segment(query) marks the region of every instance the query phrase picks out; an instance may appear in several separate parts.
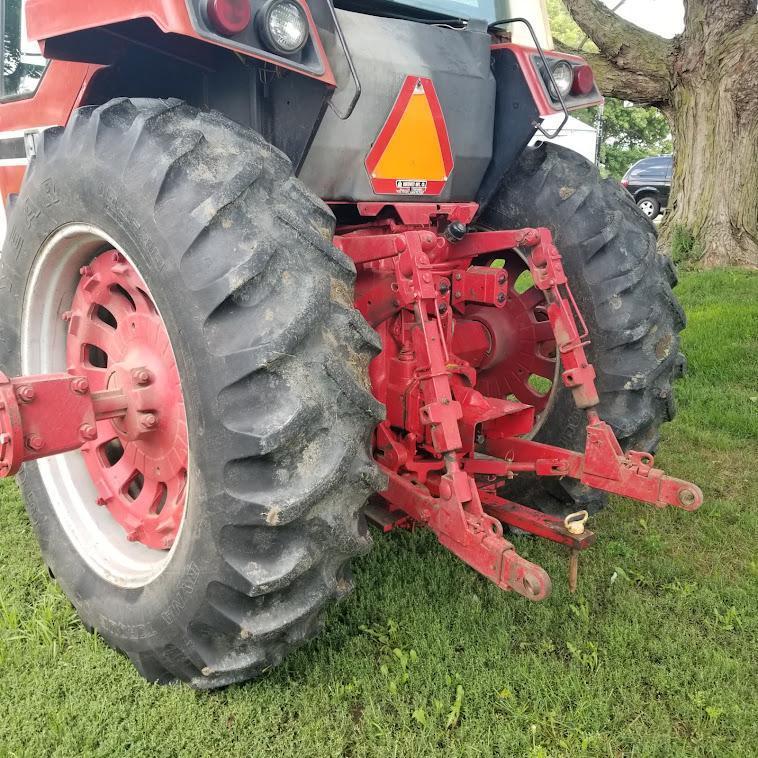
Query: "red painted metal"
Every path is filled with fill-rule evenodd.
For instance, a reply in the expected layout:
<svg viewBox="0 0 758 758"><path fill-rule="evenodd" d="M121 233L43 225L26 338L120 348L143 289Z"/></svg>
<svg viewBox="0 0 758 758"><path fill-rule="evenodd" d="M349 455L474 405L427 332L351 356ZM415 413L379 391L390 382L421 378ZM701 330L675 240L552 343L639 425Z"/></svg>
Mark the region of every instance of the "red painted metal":
<svg viewBox="0 0 758 758"><path fill-rule="evenodd" d="M482 507L476 486L472 486L472 480L453 464L439 482L439 494L436 498L422 486L415 484L408 478L388 469L384 469L389 479L388 489L383 493L390 505L402 502L402 511L418 522L431 527L442 544L502 589L514 591L533 601L539 601L549 596L551 589L550 577L542 568L521 557L510 542L504 538L502 524L498 519L487 515Z"/></svg>
<svg viewBox="0 0 758 758"><path fill-rule="evenodd" d="M151 19L162 32L198 39L204 39L193 26L185 0L110 0L106 2L93 2L89 0L66 0L65 4L57 0L27 0L27 16L29 39L40 41L83 30L96 28L138 19ZM323 73L319 74L295 68L282 59L262 50L252 50L230 39L224 41L214 40L208 43L233 50L245 56L270 62L275 65L324 82L336 87L336 81L312 15L307 3L300 2L307 17L316 50L323 67Z"/></svg>
<svg viewBox="0 0 758 758"><path fill-rule="evenodd" d="M648 453L623 452L609 426L598 417L594 367L586 359L587 333L549 230L543 228L470 233L458 243L448 239L438 205L422 211L432 226L409 227L386 218L339 230L335 243L357 263L356 305L381 333L384 351L369 366L374 393L387 407L387 418L375 431L375 456L390 482L382 494L391 515L371 510L386 530L396 523L429 525L442 544L500 587L539 601L550 593L550 580L544 570L519 556L503 535L504 523L570 547L570 587L575 588L578 552L593 543L592 532L502 498L502 486L521 473L574 478L591 487L651 503L694 510L702 504L702 493L695 485L665 476ZM69 374L9 380L0 374L0 476L15 473L23 461L81 448L100 498L132 539L160 549L172 545L183 511L188 456L187 428L178 372L165 329L144 281L119 253L108 251L83 268L71 311L67 313ZM478 379L522 360L522 342L553 345L552 371L560 355L561 378L579 408L587 410L587 446L582 453L528 440L540 405L502 394L503 385ZM523 292L514 286L527 267L535 285ZM524 320L523 314L539 312L548 321ZM519 329L515 339L509 328L512 319ZM501 388L490 397L482 389Z"/></svg>
<svg viewBox="0 0 758 758"><path fill-rule="evenodd" d="M587 358L588 332L569 287L559 254L547 228L468 233L462 241L452 242L446 236L438 205L427 208L411 219L428 225L408 225L409 217L376 218L386 206L378 204L362 211L375 219L362 226L340 228L335 242L357 265L356 305L381 334L384 350L369 366L374 394L387 406L387 419L376 429L375 456L390 479L383 496L392 515L379 517L384 529L391 527L394 517L406 522L408 518L432 528L442 544L501 587L537 600L549 594L549 582L543 571L517 556L511 543L503 538L501 524L510 524L571 548L571 586L575 583L578 553L595 540L590 531L576 533L560 520L499 497L499 488L520 473L573 477L597 489L633 497L658 506L669 505L694 510L702 503L702 494L696 486L670 478L652 467L652 455L622 452L610 428L597 415L598 398L594 370ZM588 411L588 444L584 454L543 445L525 439L550 397L527 386L529 374L562 381L571 391L578 407ZM514 286L527 270L534 285L525 289Z"/></svg>
<svg viewBox="0 0 758 758"><path fill-rule="evenodd" d="M583 550L592 546L596 540L596 534L586 529L577 535L567 529L564 519L523 506L498 496L486 488L480 487L480 494L485 512L504 523L535 535L564 545L574 550Z"/></svg>
<svg viewBox="0 0 758 758"><path fill-rule="evenodd" d="M126 538L156 549L169 549L177 536L184 507L188 461L187 423L177 366L166 330L146 285L134 269L118 252L110 251L99 255L90 265L83 267L71 310L63 316L68 323L67 356L69 373L9 379L0 373L0 477L14 475L24 462L80 449L97 491L97 503L106 507L126 532Z"/></svg>
<svg viewBox="0 0 758 758"><path fill-rule="evenodd" d="M35 131L45 127L64 126L68 121L72 113L82 102L88 87L93 78L102 67L98 65L61 61L51 61L33 97L0 103L0 131L5 132L18 132L22 135L26 129ZM27 162L23 160L16 166L0 165L0 194L2 202L7 203L9 195L19 192L25 174Z"/></svg>
<svg viewBox="0 0 758 758"><path fill-rule="evenodd" d="M99 498L126 531L128 536L153 548L169 548L176 537L183 512L188 462L188 437L186 417L178 370L166 329L147 287L133 266L117 252L110 251L100 255L83 271L69 314L67 350L69 372L86 377L93 392L116 390L126 398L126 410L119 418L98 422L96 439L82 449L86 464L98 491Z"/></svg>
<svg viewBox="0 0 758 758"><path fill-rule="evenodd" d="M16 474L24 462L77 449L87 440L96 424L95 400L90 394L84 378L66 374L25 377L11 380L0 372L0 476L7 477Z"/></svg>
<svg viewBox="0 0 758 758"><path fill-rule="evenodd" d="M545 117L561 111L561 105L552 102L548 95L544 82L534 63L534 56L538 55L538 51L534 48L508 43L499 43L492 45L492 50L507 49L513 53L523 73L530 91L537 107L539 116ZM548 61L566 60L579 66L587 66L585 59L577 55L547 51L543 51ZM601 104L606 101L599 92L597 98L590 101L583 99L580 104L565 103L569 111ZM593 91L591 87L587 95Z"/></svg>
<svg viewBox="0 0 758 758"><path fill-rule="evenodd" d="M444 219L445 223L451 223L455 220L468 225L473 220L479 208L478 203L406 203L364 202L355 205L361 217L374 218L386 209L391 209L398 217L403 225L422 227L435 227L437 219ZM332 205L340 205L345 203L336 202Z"/></svg>

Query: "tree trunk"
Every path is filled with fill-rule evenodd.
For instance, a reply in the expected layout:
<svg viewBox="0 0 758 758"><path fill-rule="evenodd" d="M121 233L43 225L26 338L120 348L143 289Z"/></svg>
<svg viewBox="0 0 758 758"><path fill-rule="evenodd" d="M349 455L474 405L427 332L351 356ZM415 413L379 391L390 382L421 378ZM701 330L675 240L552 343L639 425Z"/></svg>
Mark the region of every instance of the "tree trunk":
<svg viewBox="0 0 758 758"><path fill-rule="evenodd" d="M698 60L693 70L682 71L672 91L669 115L674 141L675 167L669 211L663 230L662 240L669 241L676 228L682 228L697 241L703 266L736 265L758 267L758 75L758 41L745 27L740 35L730 34L709 43L713 48ZM681 72L686 53L675 64ZM755 22L745 26L758 29Z"/></svg>
<svg viewBox="0 0 758 758"><path fill-rule="evenodd" d="M758 20L755 0L685 0L685 32L673 40L665 40L624 21L610 11L598 0L563 0L575 20L600 49L600 53L585 55L591 62L602 91L611 96L661 108L670 122L674 143L675 166L668 213L662 227L661 241L667 245L679 231L696 242L693 252L703 266L736 265L758 268Z"/></svg>

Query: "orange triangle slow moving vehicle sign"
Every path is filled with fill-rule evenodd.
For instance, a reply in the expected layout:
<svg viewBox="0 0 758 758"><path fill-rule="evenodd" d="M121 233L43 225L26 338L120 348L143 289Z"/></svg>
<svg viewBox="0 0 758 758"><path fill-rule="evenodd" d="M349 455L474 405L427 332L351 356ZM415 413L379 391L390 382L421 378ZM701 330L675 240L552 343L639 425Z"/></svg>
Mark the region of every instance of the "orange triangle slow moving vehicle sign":
<svg viewBox="0 0 758 758"><path fill-rule="evenodd" d="M431 79L409 75L405 80L391 112L376 141L367 155L366 166L374 193L380 195L440 195L452 172L454 164L450 142L441 106Z"/></svg>

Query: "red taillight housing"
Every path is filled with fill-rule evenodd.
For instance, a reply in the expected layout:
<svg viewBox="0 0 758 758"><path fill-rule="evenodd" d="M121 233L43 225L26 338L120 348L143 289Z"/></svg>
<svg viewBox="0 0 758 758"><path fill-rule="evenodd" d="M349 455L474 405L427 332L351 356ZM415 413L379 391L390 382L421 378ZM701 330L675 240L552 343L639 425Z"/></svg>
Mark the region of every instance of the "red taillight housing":
<svg viewBox="0 0 758 758"><path fill-rule="evenodd" d="M625 177L620 180L621 187L628 188L629 182L629 180Z"/></svg>
<svg viewBox="0 0 758 758"><path fill-rule="evenodd" d="M575 95L585 96L590 94L593 90L595 86L593 71L590 66L585 64L575 67L572 87L571 92Z"/></svg>
<svg viewBox="0 0 758 758"><path fill-rule="evenodd" d="M215 31L226 36L233 36L241 33L249 26L252 20L252 13L250 0L208 0L206 10L208 19Z"/></svg>

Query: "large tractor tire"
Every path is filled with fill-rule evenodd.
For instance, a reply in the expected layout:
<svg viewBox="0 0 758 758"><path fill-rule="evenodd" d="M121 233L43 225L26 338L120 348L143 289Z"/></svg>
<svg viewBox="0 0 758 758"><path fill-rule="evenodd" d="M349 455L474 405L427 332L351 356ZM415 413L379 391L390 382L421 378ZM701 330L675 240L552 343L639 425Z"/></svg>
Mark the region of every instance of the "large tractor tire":
<svg viewBox="0 0 758 758"><path fill-rule="evenodd" d="M588 326L591 343L587 353L597 372L601 417L610 424L624 449L654 452L658 443L660 426L674 417L675 409L672 382L684 372L685 358L679 351L679 333L685 325L684 313L671 291L677 279L671 258L658 252L655 228L615 180L602 180L595 166L573 151L548 143L527 150L503 180L496 194L479 218L482 226L493 229L549 227L562 258L573 294ZM520 476L509 485L503 495L547 512L564 515L582 508L595 513L607 501L605 496L572 480ZM539 420L534 440L583 452L586 436L586 415L575 407L571 394L557 378Z"/></svg>
<svg viewBox="0 0 758 758"><path fill-rule="evenodd" d="M361 511L367 496L383 485L370 455L371 432L384 410L371 395L367 368L381 344L353 305L354 264L331 244L335 224L330 210L295 178L287 158L255 133L213 113L203 113L178 101L120 100L76 111L68 127L45 132L13 212L2 260L0 311L3 316L0 366L13 375L84 369L94 390L131 378L120 366L137 367L135 383L155 385L156 407L134 434L110 421L98 422L98 439L80 451L26 465L18 480L47 565L87 626L128 656L147 679L160 682L184 681L204 690L255 677L317 633L323 609L351 589L350 559L369 550L370 540ZM141 501L152 509L137 528L127 527ZM167 484L162 481L158 461L173 472ZM93 307L76 311L79 297Z"/></svg>

